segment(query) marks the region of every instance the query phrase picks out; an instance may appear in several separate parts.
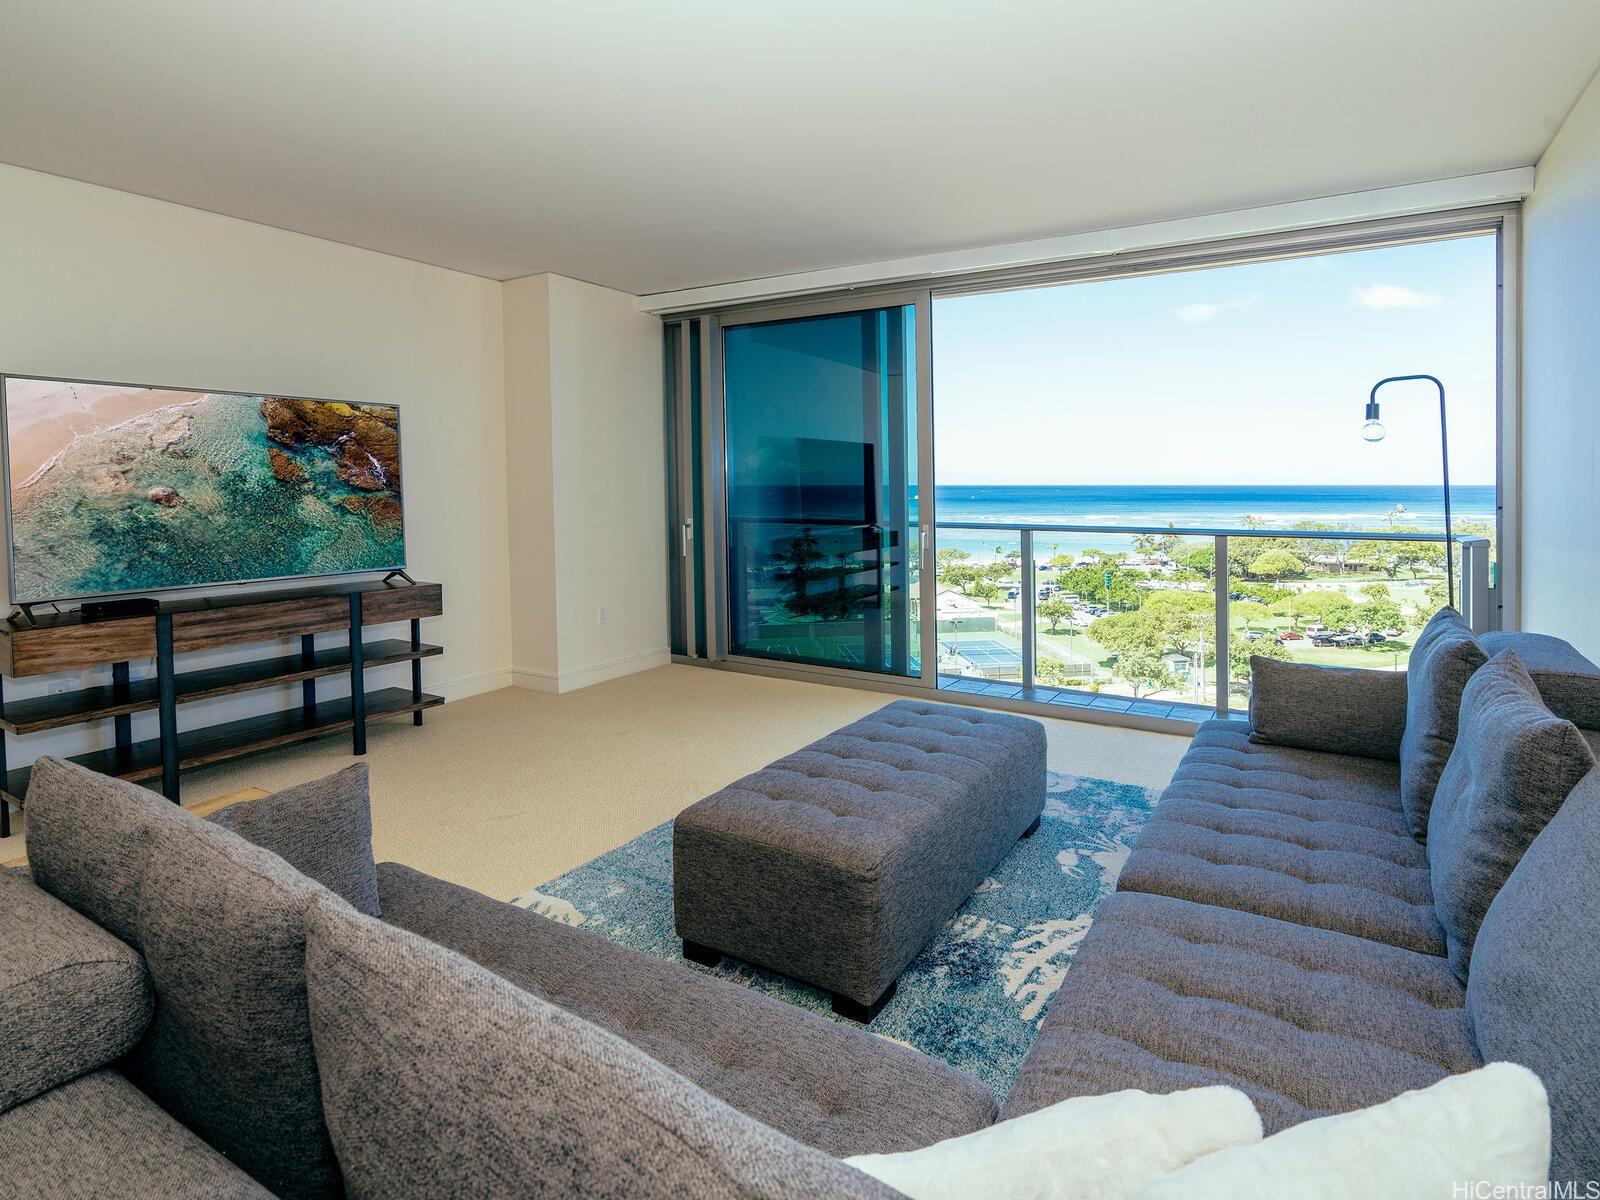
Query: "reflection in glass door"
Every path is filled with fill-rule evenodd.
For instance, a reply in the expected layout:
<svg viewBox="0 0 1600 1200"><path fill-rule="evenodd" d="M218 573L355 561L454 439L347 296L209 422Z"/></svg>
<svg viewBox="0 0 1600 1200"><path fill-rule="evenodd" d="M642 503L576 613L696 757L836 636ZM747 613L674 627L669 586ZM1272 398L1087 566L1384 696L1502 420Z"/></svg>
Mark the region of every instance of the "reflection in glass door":
<svg viewBox="0 0 1600 1200"><path fill-rule="evenodd" d="M902 676L921 676L920 629L916 621L918 577L916 319L913 304L722 327L726 466L728 648L731 654Z"/></svg>

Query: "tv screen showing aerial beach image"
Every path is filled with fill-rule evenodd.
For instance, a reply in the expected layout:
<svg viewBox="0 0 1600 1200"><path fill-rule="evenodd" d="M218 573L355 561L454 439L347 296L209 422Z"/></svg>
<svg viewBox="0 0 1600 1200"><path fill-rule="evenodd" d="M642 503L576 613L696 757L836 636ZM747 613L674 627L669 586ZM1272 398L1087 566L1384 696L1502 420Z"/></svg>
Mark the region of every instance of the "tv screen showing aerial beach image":
<svg viewBox="0 0 1600 1200"><path fill-rule="evenodd" d="M4 383L12 600L23 603L244 581L393 569L405 566L398 409L392 406L222 392L187 391L7 376Z"/></svg>

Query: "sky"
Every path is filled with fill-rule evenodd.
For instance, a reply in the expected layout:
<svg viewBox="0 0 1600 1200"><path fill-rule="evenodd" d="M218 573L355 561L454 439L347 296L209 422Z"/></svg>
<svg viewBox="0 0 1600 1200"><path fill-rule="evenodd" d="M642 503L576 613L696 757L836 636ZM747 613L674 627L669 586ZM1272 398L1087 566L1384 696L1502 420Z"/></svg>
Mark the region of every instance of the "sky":
<svg viewBox="0 0 1600 1200"><path fill-rule="evenodd" d="M1278 261L935 300L933 311L935 454L940 484L1439 484L1440 472L1437 393L1429 383L1390 384L1379 393L1387 438L1374 446L1359 435L1368 393L1375 381L1392 374L1433 373L1447 385L1452 483L1489 484L1496 478L1497 238L1487 235Z"/></svg>

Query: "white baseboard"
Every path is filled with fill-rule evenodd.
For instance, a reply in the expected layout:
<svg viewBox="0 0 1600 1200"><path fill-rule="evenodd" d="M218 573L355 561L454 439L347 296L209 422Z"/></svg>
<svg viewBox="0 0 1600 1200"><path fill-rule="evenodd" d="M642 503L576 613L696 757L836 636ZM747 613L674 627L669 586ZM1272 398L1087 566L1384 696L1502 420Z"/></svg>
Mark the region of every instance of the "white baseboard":
<svg viewBox="0 0 1600 1200"><path fill-rule="evenodd" d="M510 673L512 686L540 692L555 693L559 691L559 678L555 673L540 671L528 668L513 667Z"/></svg>
<svg viewBox="0 0 1600 1200"><path fill-rule="evenodd" d="M550 693L564 693L670 663L670 653L665 647L636 653L604 661L587 667L554 673L515 666L510 673L513 686Z"/></svg>
<svg viewBox="0 0 1600 1200"><path fill-rule="evenodd" d="M514 671L508 667L440 682L425 682L425 690L441 695L449 702L513 686Z"/></svg>

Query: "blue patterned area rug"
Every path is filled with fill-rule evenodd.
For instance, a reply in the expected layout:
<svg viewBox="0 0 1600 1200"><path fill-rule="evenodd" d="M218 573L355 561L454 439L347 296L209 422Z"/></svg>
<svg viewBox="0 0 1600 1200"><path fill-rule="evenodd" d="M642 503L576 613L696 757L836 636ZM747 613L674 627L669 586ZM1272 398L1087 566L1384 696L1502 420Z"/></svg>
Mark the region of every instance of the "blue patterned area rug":
<svg viewBox="0 0 1600 1200"><path fill-rule="evenodd" d="M980 1078L1003 1100L1100 902L1111 892L1133 841L1159 795L1159 790L1091 778L1052 774L1039 833L1017 845L899 979L897 993L870 1025L871 1031L931 1054ZM673 925L671 822L514 899L513 903L551 918L583 927L620 944L677 962L684 962ZM832 1017L828 995L775 973L726 958L712 972L810 1010Z"/></svg>

